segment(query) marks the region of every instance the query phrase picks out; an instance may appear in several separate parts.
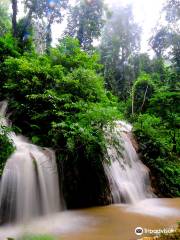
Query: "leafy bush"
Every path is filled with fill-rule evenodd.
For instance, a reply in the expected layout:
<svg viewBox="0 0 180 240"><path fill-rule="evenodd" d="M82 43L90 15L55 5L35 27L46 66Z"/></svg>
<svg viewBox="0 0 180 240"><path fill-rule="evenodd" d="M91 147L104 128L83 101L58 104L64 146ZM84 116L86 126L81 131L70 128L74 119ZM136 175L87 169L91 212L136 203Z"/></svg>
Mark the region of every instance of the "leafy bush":
<svg viewBox="0 0 180 240"><path fill-rule="evenodd" d="M14 151L14 147L9 139L8 140L7 133L7 129L5 128L0 127L0 176L2 175L3 171L6 161L13 152Z"/></svg>
<svg viewBox="0 0 180 240"><path fill-rule="evenodd" d="M166 91L161 91L156 93L151 100L151 110L149 110L161 118L162 126L167 130L166 133L169 137L172 143L174 149L170 148L170 150L176 153L180 153L180 140L179 136L180 118L180 105L177 103L180 102L180 93L175 91L171 91L165 90Z"/></svg>
<svg viewBox="0 0 180 240"><path fill-rule="evenodd" d="M1 15L0 20L0 35L1 37L8 33L9 31L10 33L10 28L11 24L8 12L8 6L4 3L2 2L4 1L0 1L0 17Z"/></svg>
<svg viewBox="0 0 180 240"><path fill-rule="evenodd" d="M66 71L67 72L71 72L75 69L79 67L81 67L85 69L89 69L99 71L103 68L101 64L99 64L100 59L99 55L95 53L91 55L89 55L84 51L82 51L79 45L79 40L68 37L65 37L67 38L61 39L61 40L56 48L52 49L51 48L50 56L52 60L54 65L63 65L63 66Z"/></svg>
<svg viewBox="0 0 180 240"><path fill-rule="evenodd" d="M165 67L161 59L159 67L163 68L161 74L157 72L154 72L150 75L142 73L133 86L134 102L135 115L129 116L134 125L134 132L137 138L144 163L150 168L151 172L154 177L153 184L156 189L158 194L162 196L180 196L180 166L179 162L180 140L179 128L180 112L180 108L178 103L180 99L178 77L178 73L171 67ZM144 105L143 111L137 111L142 104L142 100L144 98L147 87L151 87L150 95L146 93L146 98L147 100ZM127 104L128 113L130 113L130 103Z"/></svg>
<svg viewBox="0 0 180 240"><path fill-rule="evenodd" d="M3 98L8 99L10 109L13 113L11 119L15 125L21 129L23 134L29 137L34 143L53 148L57 154L59 169L63 170L63 174L67 174L66 179L64 182L65 195L69 200L71 206L83 206L100 204L99 199L105 199L106 191L106 179L102 163L102 157L104 145L103 126L118 118L117 102L115 97L105 90L103 79L97 72L101 66L95 60L97 56L90 56L79 48L77 41L69 38L63 40L58 47L52 50L50 56L44 55L40 56L33 53L24 55L18 58L9 57L3 64L0 79L2 84L3 94Z"/></svg>
<svg viewBox="0 0 180 240"><path fill-rule="evenodd" d="M7 34L7 35L2 38L1 36L0 41L0 65L7 57L11 56L15 57L19 56L19 55L15 48L16 44L14 38L13 40L12 36Z"/></svg>
<svg viewBox="0 0 180 240"><path fill-rule="evenodd" d="M142 136L144 135L146 136L150 139L155 142L158 147L162 152L167 151L172 151L173 147L173 143L171 137L170 133L169 135L169 130L164 126L160 118L155 116L156 115L144 114L140 114L137 119L134 125L135 130L141 132Z"/></svg>
<svg viewBox="0 0 180 240"><path fill-rule="evenodd" d="M133 85L132 90L132 111L133 115L135 113L145 112L149 104L149 101L154 91L154 85L150 75L145 73L141 73L140 75Z"/></svg>
<svg viewBox="0 0 180 240"><path fill-rule="evenodd" d="M144 163L150 168L152 176L155 177L154 181L152 177L152 183L157 192L155 192L161 196L174 197L174 196L179 197L180 195L180 166L178 157L172 152L173 148L173 144L171 141L171 139L167 133L167 130L163 128L163 124L161 122L159 118L146 114L141 115L143 116L139 116L138 122L135 123L135 127L134 132L137 138Z"/></svg>

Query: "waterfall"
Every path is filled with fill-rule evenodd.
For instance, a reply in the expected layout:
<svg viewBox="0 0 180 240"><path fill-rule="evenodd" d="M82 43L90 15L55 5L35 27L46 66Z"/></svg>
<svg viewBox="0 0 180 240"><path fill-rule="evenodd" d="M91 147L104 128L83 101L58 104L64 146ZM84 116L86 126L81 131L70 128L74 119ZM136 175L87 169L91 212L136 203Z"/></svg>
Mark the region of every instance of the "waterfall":
<svg viewBox="0 0 180 240"><path fill-rule="evenodd" d="M17 222L26 222L37 216L44 215L59 211L61 209L59 188L58 177L55 155L53 151L47 148L42 148L30 143L22 136L17 135L13 132L8 133L8 137L15 147L14 153L10 156L5 165L0 185L0 223L16 221ZM0 126L8 126L8 121L6 117L7 106L7 102L4 101L0 103Z"/></svg>
<svg viewBox="0 0 180 240"><path fill-rule="evenodd" d="M116 203L124 202L125 203L135 203L148 197L152 197L153 195L151 191L149 175L149 170L140 160L133 144L133 139L131 131L132 126L122 121L115 121L115 127L111 129L109 127L105 129L105 134L107 143L107 147L106 160L104 164L104 168L108 179L112 195L113 202Z"/></svg>

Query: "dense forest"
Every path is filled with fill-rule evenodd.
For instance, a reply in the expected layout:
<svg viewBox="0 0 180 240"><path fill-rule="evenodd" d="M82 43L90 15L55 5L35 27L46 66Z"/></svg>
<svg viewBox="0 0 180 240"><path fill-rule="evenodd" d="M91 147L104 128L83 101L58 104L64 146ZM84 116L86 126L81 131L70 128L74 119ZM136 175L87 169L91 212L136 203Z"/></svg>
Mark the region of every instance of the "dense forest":
<svg viewBox="0 0 180 240"><path fill-rule="evenodd" d="M138 143L138 152L145 165L149 167L154 191L160 197L180 197L180 164L179 160L180 146L180 137L179 133L180 121L180 30L179 26L180 16L180 5L178 0L168 0L161 11L165 21L158 23L149 41L149 45L154 52L153 57L140 51L141 29L134 20L131 6L121 6L109 10L102 0L85 1L77 1L75 5L70 4L67 0L24 0L24 17L18 18L19 0L13 0L9 2L0 0L0 101L6 100L8 104L8 117L13 127L0 126L0 173L1 175L6 161L15 148L6 135L12 130L27 137L31 142L40 146L52 148L56 153L59 174L61 178L62 191L68 208L75 208L107 204L111 202L109 189L106 176L103 169L104 154L106 150L106 142L104 136L104 128L109 125L113 126L115 120L122 119L132 123L134 135ZM56 47L52 43L52 27L54 23L62 23L66 17L67 25ZM95 40L99 44L94 44Z"/></svg>

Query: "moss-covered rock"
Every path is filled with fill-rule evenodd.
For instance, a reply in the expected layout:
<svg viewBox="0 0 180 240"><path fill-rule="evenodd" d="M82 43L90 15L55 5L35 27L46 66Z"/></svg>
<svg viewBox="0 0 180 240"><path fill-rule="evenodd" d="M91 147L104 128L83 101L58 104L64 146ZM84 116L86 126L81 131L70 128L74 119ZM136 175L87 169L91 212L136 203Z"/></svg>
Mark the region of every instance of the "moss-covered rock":
<svg viewBox="0 0 180 240"><path fill-rule="evenodd" d="M6 162L9 157L13 152L14 151L14 147L12 143L8 138L6 134L6 133L1 132L3 133L0 134L0 176L2 176L3 170Z"/></svg>

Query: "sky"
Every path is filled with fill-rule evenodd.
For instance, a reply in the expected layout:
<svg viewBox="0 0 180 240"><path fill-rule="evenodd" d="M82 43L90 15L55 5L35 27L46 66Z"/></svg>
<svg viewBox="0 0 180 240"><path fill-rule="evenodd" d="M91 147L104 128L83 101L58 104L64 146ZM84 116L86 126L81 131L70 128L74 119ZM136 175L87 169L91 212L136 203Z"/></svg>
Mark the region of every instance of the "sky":
<svg viewBox="0 0 180 240"><path fill-rule="evenodd" d="M117 2L121 4L132 4L133 8L133 12L135 21L140 25L142 29L141 44L141 52L147 52L151 53L150 47L148 45L148 41L150 37L151 37L153 32L153 28L155 28L159 19L160 19L160 14L163 7L163 4L165 4L166 0L106 0L108 4L108 2L115 2L117 5Z"/></svg>
<svg viewBox="0 0 180 240"><path fill-rule="evenodd" d="M119 4L121 5L132 4L133 8L134 18L136 22L140 25L142 29L141 44L141 52L148 52L152 56L153 52L148 45L148 41L150 37L151 37L153 32L153 28L157 25L157 23L160 18L160 13L162 9L163 5L166 1L167 0L105 0L105 3L110 6L113 4L117 5ZM56 23L53 27L53 43L56 44L61 33L66 24L64 23L60 28Z"/></svg>
<svg viewBox="0 0 180 240"><path fill-rule="evenodd" d="M148 45L148 41L150 37L151 37L153 32L153 28L157 25L157 23L160 18L160 13L164 3L167 1L165 0L105 0L105 3L110 6L113 4L117 5L119 4L121 5L132 4L133 8L134 18L136 22L140 25L142 29L141 44L141 52L148 52L151 56L152 52L152 51ZM66 21L64 21L61 25L57 24L54 24L52 28L53 44L55 46L58 41L58 39L61 35L66 25ZM19 15L22 16L23 12L23 8L22 4L19 8ZM73 1L75 0L70 0Z"/></svg>

